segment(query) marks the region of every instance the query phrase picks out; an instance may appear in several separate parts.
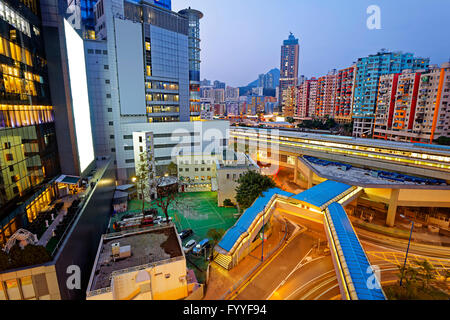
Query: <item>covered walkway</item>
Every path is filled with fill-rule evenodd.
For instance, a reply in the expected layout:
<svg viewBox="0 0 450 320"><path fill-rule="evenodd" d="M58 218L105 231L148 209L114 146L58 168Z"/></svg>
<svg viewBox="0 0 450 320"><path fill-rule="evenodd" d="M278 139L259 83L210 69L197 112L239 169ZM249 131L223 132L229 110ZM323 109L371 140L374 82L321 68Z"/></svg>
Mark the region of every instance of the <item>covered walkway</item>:
<svg viewBox="0 0 450 320"><path fill-rule="evenodd" d="M324 224L338 281L342 297L347 300L384 300L386 299L378 279L374 275L372 268L356 234L344 209L339 203L332 203L327 207L324 217Z"/></svg>
<svg viewBox="0 0 450 320"><path fill-rule="evenodd" d="M277 188L269 189L248 208L232 228L227 231L215 249L217 256L215 261L224 268L229 270L238 264L251 250L263 225L268 222L279 205L281 211L287 208L294 214L298 212L301 217L303 211L313 211L323 222L332 253L333 261L339 281L342 297L348 299L384 300L385 296L371 270L369 262L354 231L349 219L341 203L345 203L360 192L357 187L334 181L327 180L317 185L296 195Z"/></svg>

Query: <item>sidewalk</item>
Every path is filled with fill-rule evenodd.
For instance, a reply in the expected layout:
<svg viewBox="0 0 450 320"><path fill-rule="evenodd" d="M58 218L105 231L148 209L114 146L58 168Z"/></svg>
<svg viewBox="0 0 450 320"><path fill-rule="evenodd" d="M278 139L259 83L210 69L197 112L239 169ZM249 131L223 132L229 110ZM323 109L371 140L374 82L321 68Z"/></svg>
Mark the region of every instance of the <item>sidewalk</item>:
<svg viewBox="0 0 450 320"><path fill-rule="evenodd" d="M209 279L205 295L203 300L223 300L230 292L232 288L240 285L257 270L257 268L261 266L261 245L260 245L247 256L236 266L230 270L226 270L215 263L210 264L210 270ZM272 234L264 244L264 261L274 254L289 237L294 232L294 226L289 223L286 224L284 219L277 216L274 221ZM286 225L288 229L287 236L285 232Z"/></svg>

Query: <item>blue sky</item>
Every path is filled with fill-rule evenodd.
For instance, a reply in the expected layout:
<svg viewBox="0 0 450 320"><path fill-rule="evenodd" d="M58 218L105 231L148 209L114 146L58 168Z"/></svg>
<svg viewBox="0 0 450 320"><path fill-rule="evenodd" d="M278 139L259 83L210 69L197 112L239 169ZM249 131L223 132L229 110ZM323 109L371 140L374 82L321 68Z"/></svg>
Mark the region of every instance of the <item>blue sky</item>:
<svg viewBox="0 0 450 320"><path fill-rule="evenodd" d="M450 40L448 23L450 19L450 1L444 0L277 0L172 0L172 8L176 11L190 6L203 12L205 17L201 20L201 78L223 81L232 86L245 85L256 79L257 75L280 65L280 45L291 31L300 41L300 73L308 77L325 75L330 69L350 66L359 57L374 53L383 48L393 51L413 52L416 56L431 57L431 64L439 64L450 60ZM366 26L366 21L369 16L366 12L369 5L378 5L381 10L381 30L369 30Z"/></svg>

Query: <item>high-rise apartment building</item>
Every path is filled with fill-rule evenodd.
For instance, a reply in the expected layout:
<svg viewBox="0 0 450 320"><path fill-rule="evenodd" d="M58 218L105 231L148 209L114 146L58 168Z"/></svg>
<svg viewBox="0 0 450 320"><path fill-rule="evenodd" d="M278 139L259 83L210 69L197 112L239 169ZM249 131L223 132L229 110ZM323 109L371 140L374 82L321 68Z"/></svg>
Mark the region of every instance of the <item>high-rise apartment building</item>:
<svg viewBox="0 0 450 320"><path fill-rule="evenodd" d="M347 68L339 70L337 74L335 94L334 103L334 119L339 123L347 123L351 122L353 96L356 71L356 65Z"/></svg>
<svg viewBox="0 0 450 320"><path fill-rule="evenodd" d="M376 111L375 120L374 137L387 140L399 141L432 143L434 139L443 136L448 136L450 132L449 127L450 110L448 110L450 86L450 81L448 77L450 73L450 63L444 63L441 68L434 66L427 70L422 70L415 72L411 70L405 70L399 74L383 75L380 79Z"/></svg>
<svg viewBox="0 0 450 320"><path fill-rule="evenodd" d="M279 92L279 101L281 106L284 106L282 98L283 92L289 87L297 85L299 66L299 41L294 36L291 32L288 39L283 41L283 45L281 47L280 71Z"/></svg>
<svg viewBox="0 0 450 320"><path fill-rule="evenodd" d="M179 13L187 17L189 24L188 31L189 53L189 66L190 110L190 117L191 121L199 120L200 118L201 107L200 100L200 50L200 20L204 15L199 11L190 8L179 11Z"/></svg>
<svg viewBox="0 0 450 320"><path fill-rule="evenodd" d="M310 94L311 84L314 80L307 80L297 87L297 98L295 112L294 116L299 119L303 119L309 117L309 104L310 100L309 98Z"/></svg>
<svg viewBox="0 0 450 320"><path fill-rule="evenodd" d="M283 91L283 101L284 101L282 117L294 117L295 113L295 109L297 100L297 88L296 86L293 86L289 87Z"/></svg>
<svg viewBox="0 0 450 320"><path fill-rule="evenodd" d="M332 70L326 75L318 78L317 85L317 92L316 94L317 102L315 110L315 115L320 118L329 117L334 117L334 111L335 93L337 78L336 70Z"/></svg>
<svg viewBox="0 0 450 320"><path fill-rule="evenodd" d="M374 117L377 98L379 78L383 75L393 73L399 73L405 69L410 69L414 70L421 69L428 67L429 59L415 58L412 53L390 52L382 50L376 54L358 59L354 93L354 97L352 109L352 117L354 122L353 135L359 137L363 137L370 136L373 131Z"/></svg>
<svg viewBox="0 0 450 320"><path fill-rule="evenodd" d="M313 78L307 81L309 81L308 103L308 117L315 117L316 113L317 98L318 86L318 80L315 78Z"/></svg>
<svg viewBox="0 0 450 320"><path fill-rule="evenodd" d="M237 101L239 98L239 88L235 88L233 87L227 86L225 90L225 100L228 101Z"/></svg>
<svg viewBox="0 0 450 320"><path fill-rule="evenodd" d="M220 103L224 103L225 101L225 90L223 89L214 89L214 103L218 104Z"/></svg>

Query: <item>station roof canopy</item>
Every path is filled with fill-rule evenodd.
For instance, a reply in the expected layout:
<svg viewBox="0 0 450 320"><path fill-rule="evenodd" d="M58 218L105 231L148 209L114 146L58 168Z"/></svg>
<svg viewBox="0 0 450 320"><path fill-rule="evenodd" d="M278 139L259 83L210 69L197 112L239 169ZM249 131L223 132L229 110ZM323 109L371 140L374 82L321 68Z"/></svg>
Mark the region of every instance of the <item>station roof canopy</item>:
<svg viewBox="0 0 450 320"><path fill-rule="evenodd" d="M342 183L330 180L327 180L319 184L292 197L292 199L298 200L312 205L319 208L323 209L322 207L340 195L347 192L352 186Z"/></svg>

